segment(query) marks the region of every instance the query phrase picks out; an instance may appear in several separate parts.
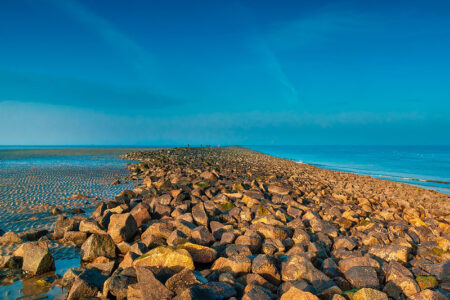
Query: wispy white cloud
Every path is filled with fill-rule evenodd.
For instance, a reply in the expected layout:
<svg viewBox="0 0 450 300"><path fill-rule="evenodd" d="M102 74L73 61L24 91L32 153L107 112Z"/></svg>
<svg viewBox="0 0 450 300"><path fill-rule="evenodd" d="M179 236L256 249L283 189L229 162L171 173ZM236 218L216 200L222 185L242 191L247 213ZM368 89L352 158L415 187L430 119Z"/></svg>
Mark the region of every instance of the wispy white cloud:
<svg viewBox="0 0 450 300"><path fill-rule="evenodd" d="M309 45L313 43L321 43L331 39L337 39L348 33L356 33L371 32L378 21L371 16L351 11L337 9L333 10L325 11L319 13L300 17L296 19L274 25L271 31L267 35L271 45L279 49L294 48Z"/></svg>
<svg viewBox="0 0 450 300"><path fill-rule="evenodd" d="M154 72L154 60L147 50L140 46L136 41L132 39L124 33L112 23L101 15L95 13L85 6L75 0L66 0L62 1L56 0L52 0L52 3L57 6L62 8L65 12L74 18L78 22L94 32L103 40L110 45L113 49L122 55L123 59L130 64L143 79L149 83L155 75Z"/></svg>
<svg viewBox="0 0 450 300"><path fill-rule="evenodd" d="M0 103L7 100L12 100L31 103L42 103L62 105L69 105L79 107L89 107L103 110L114 111L134 111L138 106L141 111L154 111L180 104L180 100L175 98L152 92L144 88L127 88L118 86L100 84L95 82L67 77L62 77L36 73L26 73L7 71L0 69ZM124 105L125 101L133 102L133 107Z"/></svg>

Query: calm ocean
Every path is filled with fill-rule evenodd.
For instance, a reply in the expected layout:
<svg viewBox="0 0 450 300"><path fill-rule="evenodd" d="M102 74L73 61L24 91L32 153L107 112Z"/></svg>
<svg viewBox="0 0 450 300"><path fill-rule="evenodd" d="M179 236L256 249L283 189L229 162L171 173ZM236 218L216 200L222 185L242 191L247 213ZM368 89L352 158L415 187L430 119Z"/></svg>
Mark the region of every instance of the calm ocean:
<svg viewBox="0 0 450 300"><path fill-rule="evenodd" d="M300 162L309 164L328 169L349 172L406 183L431 189L446 193L450 193L450 146L245 146L248 148L274 156L291 159Z"/></svg>

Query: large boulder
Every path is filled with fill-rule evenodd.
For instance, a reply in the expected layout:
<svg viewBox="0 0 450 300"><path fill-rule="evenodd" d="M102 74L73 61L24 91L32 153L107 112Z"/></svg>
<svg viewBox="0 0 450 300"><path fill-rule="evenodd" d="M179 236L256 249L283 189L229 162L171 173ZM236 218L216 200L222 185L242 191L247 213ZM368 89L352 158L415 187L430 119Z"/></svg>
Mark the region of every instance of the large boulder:
<svg viewBox="0 0 450 300"><path fill-rule="evenodd" d="M177 294L179 294L185 289L197 284L201 284L202 282L195 275L193 271L188 269L184 269L171 277L166 281L165 285L168 289Z"/></svg>
<svg viewBox="0 0 450 300"><path fill-rule="evenodd" d="M92 269L87 269L80 274L74 281L68 295L67 299L70 300L83 299L97 296L97 295L101 290L104 284L106 277L99 272Z"/></svg>
<svg viewBox="0 0 450 300"><path fill-rule="evenodd" d="M106 231L102 229L99 225L97 221L91 220L82 220L79 225L79 231L88 233L105 234L106 234Z"/></svg>
<svg viewBox="0 0 450 300"><path fill-rule="evenodd" d="M273 284L279 285L281 281L281 277L277 267L277 264L274 258L268 255L258 255L253 259L252 266L252 272L260 275Z"/></svg>
<svg viewBox="0 0 450 300"><path fill-rule="evenodd" d="M380 264L375 260L367 256L363 256L365 257L354 257L346 258L342 260L339 261L338 265L341 272L345 274L350 268L357 266L365 266L372 267L378 270L380 268Z"/></svg>
<svg viewBox="0 0 450 300"><path fill-rule="evenodd" d="M148 223L151 219L151 218L148 205L144 203L140 203L134 207L130 212L133 217L135 220L138 227L142 226L144 224Z"/></svg>
<svg viewBox="0 0 450 300"><path fill-rule="evenodd" d="M127 242L131 241L138 232L138 229L136 221L130 213L126 213L124 214L115 214L111 215L110 220L108 227L108 234L112 237L113 241L117 244L123 241L127 241Z"/></svg>
<svg viewBox="0 0 450 300"><path fill-rule="evenodd" d="M369 249L369 253L382 259L388 262L392 261L392 260L401 262L406 263L408 260L408 256L409 250L407 247L399 245L386 245L384 246L374 246Z"/></svg>
<svg viewBox="0 0 450 300"><path fill-rule="evenodd" d="M165 246L160 246L149 251L134 261L133 264L136 267L148 267L166 269L171 272L176 273L186 268L194 271L194 263L192 258L188 251L184 249L175 249Z"/></svg>
<svg viewBox="0 0 450 300"><path fill-rule="evenodd" d="M319 298L310 292L304 291L294 286L291 286L288 291L282 294L280 300L319 300Z"/></svg>
<svg viewBox="0 0 450 300"><path fill-rule="evenodd" d="M54 232L53 234L55 239L63 238L65 232L68 231L78 231L79 229L79 220L78 220L74 218L68 218L64 216L59 216L56 222L55 223Z"/></svg>
<svg viewBox="0 0 450 300"><path fill-rule="evenodd" d="M156 299L161 300L172 299L174 294L163 284L157 279L153 273L150 268L142 267L136 267L136 271L138 283L141 293L145 299Z"/></svg>
<svg viewBox="0 0 450 300"><path fill-rule="evenodd" d="M127 286L137 283L136 272L134 268L126 268L122 270L117 270L114 274L105 281L103 287L103 296L108 299L113 297L118 300L122 300L127 298Z"/></svg>
<svg viewBox="0 0 450 300"><path fill-rule="evenodd" d="M349 269L345 274L345 278L351 283L353 287L358 288L365 288L363 287L372 288L379 288L379 281L377 277L377 272L373 267L363 266L356 266Z"/></svg>
<svg viewBox="0 0 450 300"><path fill-rule="evenodd" d="M216 257L217 253L215 249L209 247L187 242L177 247L188 251L194 261L194 262L203 263L211 263Z"/></svg>
<svg viewBox="0 0 450 300"><path fill-rule="evenodd" d="M23 252L23 259L22 270L30 274L34 275L38 275L49 272L55 270L55 263L54 259L51 255L47 247L44 246L37 242L24 243L21 247Z"/></svg>
<svg viewBox="0 0 450 300"><path fill-rule="evenodd" d="M286 239L288 236L288 232L285 230L276 226L264 224L265 223L258 223L251 226L251 229L257 232L263 236L267 239Z"/></svg>
<svg viewBox="0 0 450 300"><path fill-rule="evenodd" d="M83 244L81 248L82 260L89 261L93 260L98 257L116 258L116 247L113 240L109 235L105 234L92 234Z"/></svg>
<svg viewBox="0 0 450 300"><path fill-rule="evenodd" d="M13 244L20 243L22 242L22 238L21 238L15 233L10 231L3 234L0 238L0 244Z"/></svg>
<svg viewBox="0 0 450 300"><path fill-rule="evenodd" d="M221 300L230 299L237 295L236 291L231 284L223 282L216 282L212 281L201 285L196 285L189 287L191 288L186 289L180 294L175 299L186 300L194 300L198 299L213 300Z"/></svg>
<svg viewBox="0 0 450 300"><path fill-rule="evenodd" d="M216 270L220 272L226 272L230 273L234 275L240 275L251 272L251 259L246 256L238 255L228 258L221 257L216 260L210 270Z"/></svg>
<svg viewBox="0 0 450 300"><path fill-rule="evenodd" d="M304 279L310 282L316 289L320 290L328 288L332 284L329 277L316 268L314 266L309 259L303 256L299 255L293 255L288 258L287 261L282 264L282 277L283 281L291 281L295 280Z"/></svg>
<svg viewBox="0 0 450 300"><path fill-rule="evenodd" d="M372 288L362 288L352 295L352 300L388 300L388 298L386 294L382 292Z"/></svg>
<svg viewBox="0 0 450 300"><path fill-rule="evenodd" d="M208 217L205 210L203 203L199 203L192 207L192 216L195 222L199 225L208 226Z"/></svg>

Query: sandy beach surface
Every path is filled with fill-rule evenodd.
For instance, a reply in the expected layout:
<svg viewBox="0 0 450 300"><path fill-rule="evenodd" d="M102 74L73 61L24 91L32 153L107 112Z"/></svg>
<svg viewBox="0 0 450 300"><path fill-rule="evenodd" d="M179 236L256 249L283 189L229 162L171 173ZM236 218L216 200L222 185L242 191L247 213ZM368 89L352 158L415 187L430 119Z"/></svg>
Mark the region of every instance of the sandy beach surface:
<svg viewBox="0 0 450 300"><path fill-rule="evenodd" d="M125 169L125 161L118 165L105 163L86 169L72 162L67 172L41 177L32 172L29 179L12 181L8 184L17 192L29 182L42 182L37 189L28 186L32 196L46 190L64 200L52 200L40 195L31 197L30 207L16 199L4 213L19 222L6 221L4 227L15 232L3 233L0 239L4 246L0 260L2 264L0 292L6 297L47 293L51 297L74 299L93 297L113 299L242 299L367 299L446 299L450 294L450 253L449 195L405 184L348 173L333 171L270 156L239 147L222 148L183 148L140 151L123 156L126 160L138 161ZM54 226L34 220L15 216L15 209L19 214L40 214L41 218L57 218ZM25 236L19 231L37 227L48 231ZM59 205L64 213L56 217L49 217L49 209ZM118 173L129 184L111 185ZM89 199L69 199L73 193L87 195ZM86 214L74 215L70 209L84 209Z"/></svg>

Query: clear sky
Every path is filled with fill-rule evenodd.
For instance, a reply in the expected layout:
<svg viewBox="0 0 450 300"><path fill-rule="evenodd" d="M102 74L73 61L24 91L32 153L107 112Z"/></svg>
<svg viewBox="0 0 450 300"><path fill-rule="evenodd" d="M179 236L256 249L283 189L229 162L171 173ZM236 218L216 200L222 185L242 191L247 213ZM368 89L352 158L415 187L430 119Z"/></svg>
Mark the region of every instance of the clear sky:
<svg viewBox="0 0 450 300"><path fill-rule="evenodd" d="M450 1L252 1L211 1L27 0L0 0L0 144L165 144L415 144L450 144Z"/></svg>

